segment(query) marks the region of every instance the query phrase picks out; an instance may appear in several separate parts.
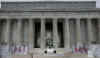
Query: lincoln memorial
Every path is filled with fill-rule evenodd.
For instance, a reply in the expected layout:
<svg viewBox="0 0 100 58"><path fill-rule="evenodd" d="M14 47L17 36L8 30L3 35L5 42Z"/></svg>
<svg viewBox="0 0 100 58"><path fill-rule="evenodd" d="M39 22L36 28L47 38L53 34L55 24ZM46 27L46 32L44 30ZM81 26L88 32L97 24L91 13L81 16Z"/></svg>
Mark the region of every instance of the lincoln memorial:
<svg viewBox="0 0 100 58"><path fill-rule="evenodd" d="M62 54L67 52L78 45L88 46L89 45L93 43L100 43L100 9L96 8L96 2L94 1L82 1L84 2L78 1L70 1L66 2L60 1L46 1L42 2L1 2L0 15L0 44L3 45L9 45L10 50L12 46L21 45L27 46L28 53L31 54L39 54L37 55L49 54L48 51L48 49L53 49L53 54L57 54L62 53ZM8 52L12 53L11 50Z"/></svg>

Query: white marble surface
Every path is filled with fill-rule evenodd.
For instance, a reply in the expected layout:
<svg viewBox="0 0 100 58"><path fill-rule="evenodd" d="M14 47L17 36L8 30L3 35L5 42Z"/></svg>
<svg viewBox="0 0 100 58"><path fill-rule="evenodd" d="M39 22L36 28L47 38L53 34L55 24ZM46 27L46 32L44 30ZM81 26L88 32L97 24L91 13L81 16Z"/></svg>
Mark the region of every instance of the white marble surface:
<svg viewBox="0 0 100 58"><path fill-rule="evenodd" d="M27 1L25 2L30 1L96 1L96 7L99 8L100 8L100 0L0 0L0 2L3 1L12 2L16 2L25 1L23 2ZM0 3L0 7L1 9L1 5Z"/></svg>

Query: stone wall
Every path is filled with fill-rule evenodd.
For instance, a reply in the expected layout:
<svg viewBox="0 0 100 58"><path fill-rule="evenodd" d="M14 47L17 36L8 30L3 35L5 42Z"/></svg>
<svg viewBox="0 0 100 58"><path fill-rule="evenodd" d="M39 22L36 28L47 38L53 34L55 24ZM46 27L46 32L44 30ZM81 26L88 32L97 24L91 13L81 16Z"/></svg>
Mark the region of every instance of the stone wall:
<svg viewBox="0 0 100 58"><path fill-rule="evenodd" d="M61 2L57 1L59 2L54 1L52 2L4 2L0 3L3 4L1 6L2 8L6 8L19 9L61 9L74 8L96 8L96 2L95 1L89 2L91 1L86 2L88 1L80 2L82 1L74 2L76 1L72 2L73 1L67 2Z"/></svg>

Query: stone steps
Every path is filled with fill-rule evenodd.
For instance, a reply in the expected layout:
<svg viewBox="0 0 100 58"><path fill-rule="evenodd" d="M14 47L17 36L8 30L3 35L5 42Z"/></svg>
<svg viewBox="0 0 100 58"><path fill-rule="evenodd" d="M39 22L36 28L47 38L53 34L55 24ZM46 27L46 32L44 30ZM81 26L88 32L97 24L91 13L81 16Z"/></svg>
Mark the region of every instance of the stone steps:
<svg viewBox="0 0 100 58"><path fill-rule="evenodd" d="M17 56L13 55L12 58L90 58L88 56L84 54L85 55L77 54L67 54L63 56L58 55L58 56L53 55L55 56L44 55L46 56L38 55L32 55L34 56L28 55L19 55L21 56L15 55Z"/></svg>

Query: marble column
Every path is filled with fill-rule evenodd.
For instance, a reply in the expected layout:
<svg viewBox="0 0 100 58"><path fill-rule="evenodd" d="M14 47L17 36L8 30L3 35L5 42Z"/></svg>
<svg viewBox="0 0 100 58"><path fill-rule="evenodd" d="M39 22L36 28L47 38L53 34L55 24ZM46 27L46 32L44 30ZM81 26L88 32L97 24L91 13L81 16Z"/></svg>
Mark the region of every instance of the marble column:
<svg viewBox="0 0 100 58"><path fill-rule="evenodd" d="M91 44L92 40L93 42L93 37L92 24L92 20L91 19L87 19L87 23L88 35L88 44Z"/></svg>
<svg viewBox="0 0 100 58"><path fill-rule="evenodd" d="M80 21L79 17L77 20L76 18L76 36L77 44L82 44L81 33Z"/></svg>
<svg viewBox="0 0 100 58"><path fill-rule="evenodd" d="M16 44L17 38L17 20L13 19L15 20L10 22L13 23L11 29L12 27L11 33L12 39L12 43L10 44Z"/></svg>
<svg viewBox="0 0 100 58"><path fill-rule="evenodd" d="M70 48L70 37L69 24L69 19L65 19L64 32L64 47L66 48Z"/></svg>
<svg viewBox="0 0 100 58"><path fill-rule="evenodd" d="M21 32L22 20L20 19L18 19L17 24L17 36L16 34L17 37L16 44L19 44L17 45L21 44L21 39L22 41L21 36L22 30Z"/></svg>
<svg viewBox="0 0 100 58"><path fill-rule="evenodd" d="M29 19L29 48L32 49L34 48L34 27L33 29L34 25L33 26L34 22L33 19Z"/></svg>
<svg viewBox="0 0 100 58"><path fill-rule="evenodd" d="M5 33L4 36L5 34L4 38L5 36L5 41L8 45L9 44L10 36L10 19L7 19L6 22L5 29Z"/></svg>
<svg viewBox="0 0 100 58"><path fill-rule="evenodd" d="M100 43L100 17L98 20L98 43Z"/></svg>
<svg viewBox="0 0 100 58"><path fill-rule="evenodd" d="M40 32L41 39L40 48L43 48L41 49L45 48L45 19L41 19L41 34Z"/></svg>
<svg viewBox="0 0 100 58"><path fill-rule="evenodd" d="M54 47L57 48L58 48L59 44L58 32L57 25L57 19L53 19L53 35Z"/></svg>
<svg viewBox="0 0 100 58"><path fill-rule="evenodd" d="M23 31L24 35L23 33L24 36L23 41L25 45L28 45L29 41L28 43L29 38L28 40L29 36L28 37L29 33L28 35L29 31L28 28L29 30L28 21L27 19L24 23L24 33Z"/></svg>
<svg viewBox="0 0 100 58"><path fill-rule="evenodd" d="M0 51L1 54L3 53L1 52L6 53L5 57L4 55L1 55L2 57L0 57L1 58L10 58L10 53L9 49L10 51L9 47L10 49L9 43L10 45L10 19L6 19L6 21L3 26L4 27L3 31L4 29L4 38L3 38L5 43L7 44L3 46L2 45L1 50L3 51ZM3 50L2 48L3 47Z"/></svg>

